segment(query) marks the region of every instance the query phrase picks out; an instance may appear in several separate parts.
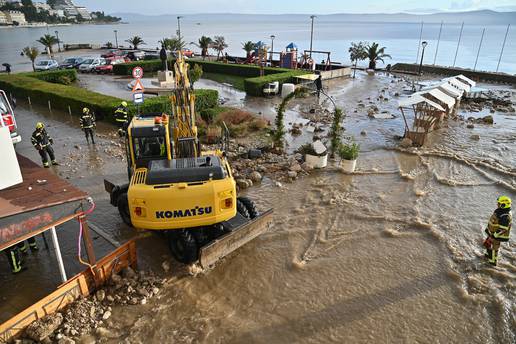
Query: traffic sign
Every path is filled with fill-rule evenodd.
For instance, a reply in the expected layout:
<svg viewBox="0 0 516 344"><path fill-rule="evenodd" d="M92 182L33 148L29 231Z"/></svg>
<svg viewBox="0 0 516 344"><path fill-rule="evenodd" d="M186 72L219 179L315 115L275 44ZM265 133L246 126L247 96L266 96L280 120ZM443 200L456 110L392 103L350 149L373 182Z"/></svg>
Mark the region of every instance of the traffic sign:
<svg viewBox="0 0 516 344"><path fill-rule="evenodd" d="M136 104L142 104L144 101L144 94L140 92L133 94L133 102Z"/></svg>
<svg viewBox="0 0 516 344"><path fill-rule="evenodd" d="M133 87L132 92L135 93L141 92L142 93L144 92L144 88L143 84L142 84L140 79L136 79Z"/></svg>
<svg viewBox="0 0 516 344"><path fill-rule="evenodd" d="M133 67L132 74L133 78L138 79L142 78L144 73L143 68L138 66L134 68Z"/></svg>

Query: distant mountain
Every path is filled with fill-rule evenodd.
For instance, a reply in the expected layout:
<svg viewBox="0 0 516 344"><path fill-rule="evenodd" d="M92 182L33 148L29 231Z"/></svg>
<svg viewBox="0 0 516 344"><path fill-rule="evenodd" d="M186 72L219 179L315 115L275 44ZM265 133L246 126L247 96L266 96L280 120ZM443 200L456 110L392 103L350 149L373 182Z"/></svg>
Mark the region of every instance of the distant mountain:
<svg viewBox="0 0 516 344"><path fill-rule="evenodd" d="M512 12L498 12L490 10L481 10L477 11L457 12L443 12L428 14L420 14L400 13L388 14L384 13L372 14L351 14L343 13L318 15L318 20L324 21L328 20L335 21L360 22L413 22L438 23L442 21L449 23L459 23L464 22L467 24L490 25L496 24L501 25L516 24L516 11ZM261 14L216 13L218 14L195 14L189 15L181 14L185 18L182 20L195 21L219 20L228 22L237 21L241 22L243 18L251 22L255 21L259 22L268 21L297 21L299 18L308 16L308 14L281 14L275 15ZM127 22L156 21L176 21L177 15L169 14L155 16L143 15L132 13L115 13L111 15L124 18L122 20Z"/></svg>

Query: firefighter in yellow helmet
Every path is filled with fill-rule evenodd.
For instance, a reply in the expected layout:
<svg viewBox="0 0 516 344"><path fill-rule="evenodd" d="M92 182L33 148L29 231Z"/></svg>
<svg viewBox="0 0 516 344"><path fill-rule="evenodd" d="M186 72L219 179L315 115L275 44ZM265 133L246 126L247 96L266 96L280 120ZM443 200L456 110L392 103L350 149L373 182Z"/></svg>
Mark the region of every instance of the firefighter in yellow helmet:
<svg viewBox="0 0 516 344"><path fill-rule="evenodd" d="M91 138L92 144L95 144L94 137L94 129L96 126L95 117L93 113L91 113L90 109L86 107L84 108L83 109L83 113L80 119L80 124L81 128L84 132L86 137L87 143L89 143L89 138Z"/></svg>
<svg viewBox="0 0 516 344"><path fill-rule="evenodd" d="M38 151L42 159L43 165L47 169L49 166L48 156L50 158L52 165L59 165L56 161L53 149L51 146L53 144L53 140L48 134L45 129L44 123L38 122L36 125L36 129L33 133L31 138L31 142Z"/></svg>
<svg viewBox="0 0 516 344"><path fill-rule="evenodd" d="M115 110L114 114L115 120L119 129L118 128L118 133L120 137L124 137L128 126L128 106L127 102L123 101L122 101L120 105Z"/></svg>
<svg viewBox="0 0 516 344"><path fill-rule="evenodd" d="M488 225L485 231L488 236L484 241L484 245L487 251L485 255L487 258L489 263L493 265L497 264L499 250L501 242L509 241L510 232L512 225L511 199L506 196L500 196L497 200L497 208L491 216L489 220Z"/></svg>

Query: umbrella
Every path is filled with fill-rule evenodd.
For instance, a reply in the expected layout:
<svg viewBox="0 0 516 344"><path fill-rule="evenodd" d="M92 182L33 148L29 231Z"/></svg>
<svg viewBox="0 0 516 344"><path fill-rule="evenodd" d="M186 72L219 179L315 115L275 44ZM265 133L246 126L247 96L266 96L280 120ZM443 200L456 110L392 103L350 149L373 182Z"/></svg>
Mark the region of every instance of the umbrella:
<svg viewBox="0 0 516 344"><path fill-rule="evenodd" d="M7 68L12 66L8 63L4 63L1 65Z"/></svg>

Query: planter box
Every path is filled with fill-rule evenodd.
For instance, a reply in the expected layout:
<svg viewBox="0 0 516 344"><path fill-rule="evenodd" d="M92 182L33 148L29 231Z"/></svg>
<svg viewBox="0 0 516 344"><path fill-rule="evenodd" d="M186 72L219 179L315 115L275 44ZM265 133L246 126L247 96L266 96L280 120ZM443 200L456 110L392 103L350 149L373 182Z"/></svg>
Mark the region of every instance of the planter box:
<svg viewBox="0 0 516 344"><path fill-rule="evenodd" d="M341 169L346 173L352 173L355 171L356 165L357 160L348 160L342 159L339 164Z"/></svg>
<svg viewBox="0 0 516 344"><path fill-rule="evenodd" d="M327 164L328 154L321 156L312 155L308 154L305 154L305 162L315 168L323 168L327 166Z"/></svg>

